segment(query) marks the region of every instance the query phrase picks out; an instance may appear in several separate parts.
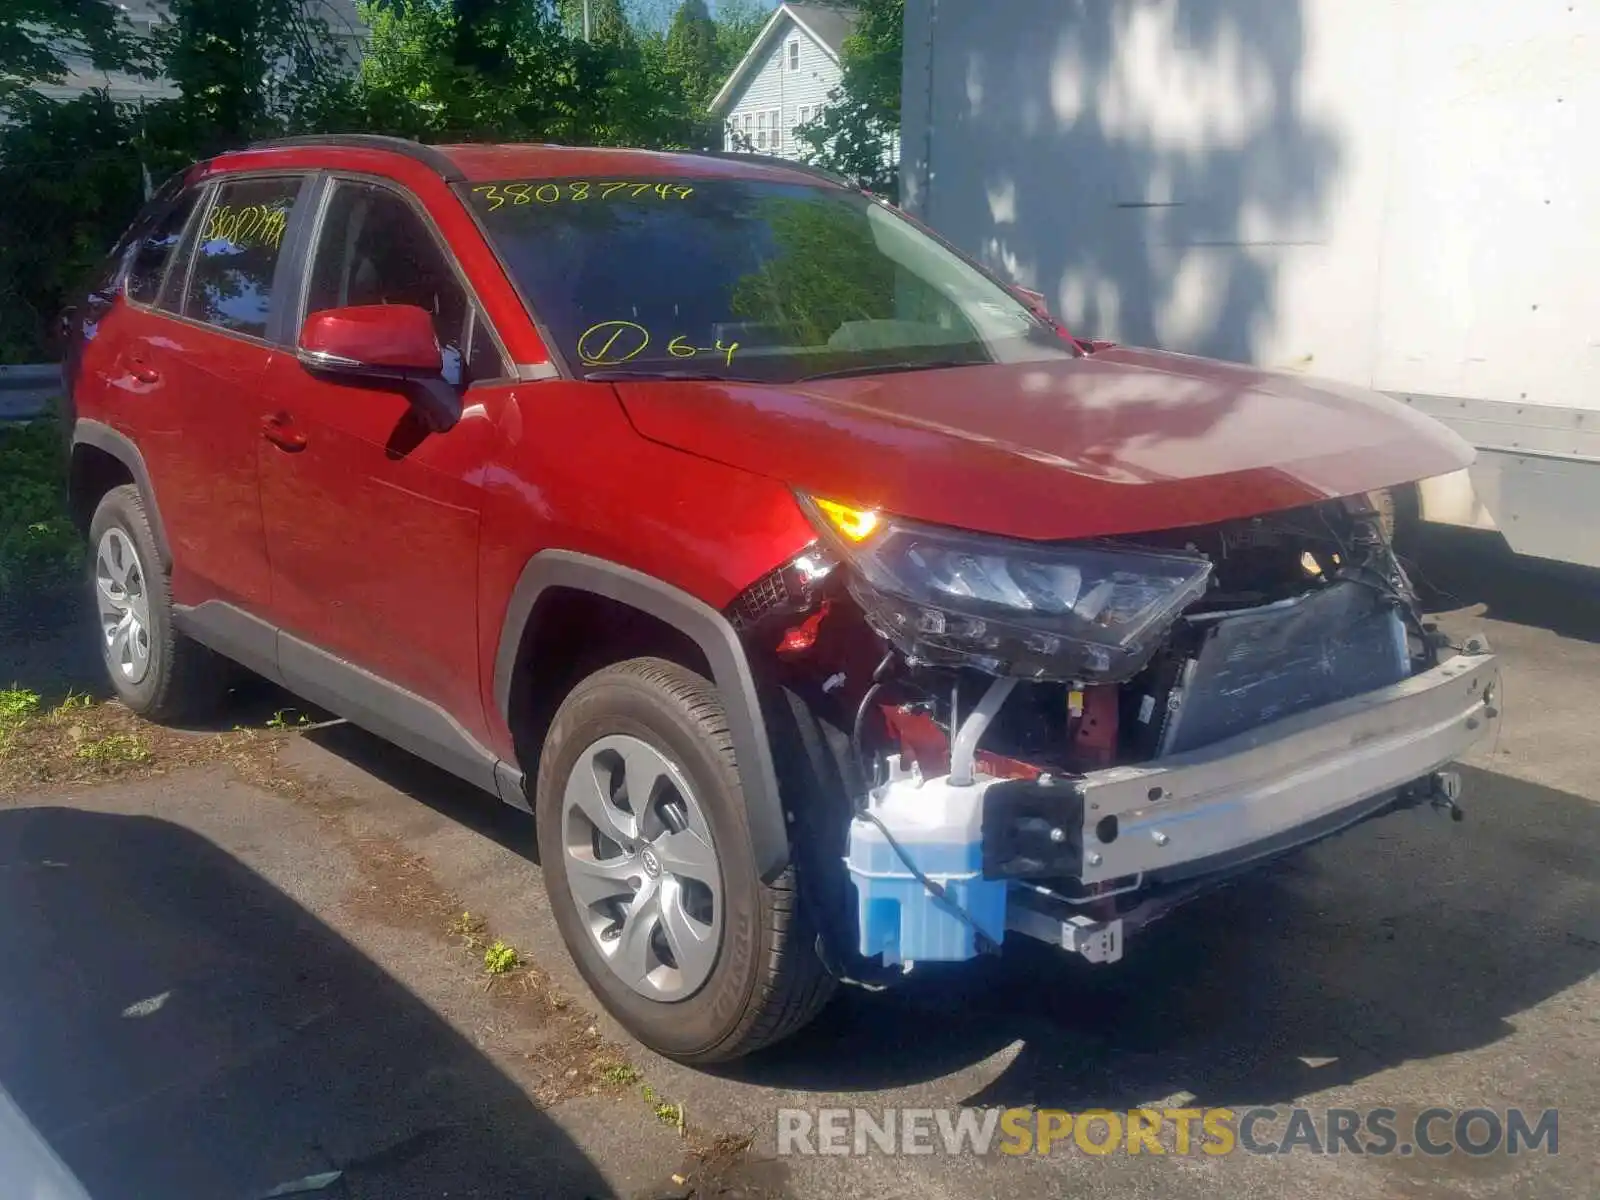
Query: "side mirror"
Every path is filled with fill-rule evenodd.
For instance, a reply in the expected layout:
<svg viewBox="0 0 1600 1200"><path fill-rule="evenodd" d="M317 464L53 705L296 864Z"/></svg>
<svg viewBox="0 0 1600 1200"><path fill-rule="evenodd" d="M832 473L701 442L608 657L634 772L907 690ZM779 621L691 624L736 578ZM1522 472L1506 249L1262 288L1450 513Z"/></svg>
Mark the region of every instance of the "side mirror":
<svg viewBox="0 0 1600 1200"><path fill-rule="evenodd" d="M443 361L430 314L413 305L364 305L325 310L309 314L301 329L297 352L299 360L308 371L354 382L397 385L432 432L447 432L461 418L462 406L458 394L443 378Z"/></svg>

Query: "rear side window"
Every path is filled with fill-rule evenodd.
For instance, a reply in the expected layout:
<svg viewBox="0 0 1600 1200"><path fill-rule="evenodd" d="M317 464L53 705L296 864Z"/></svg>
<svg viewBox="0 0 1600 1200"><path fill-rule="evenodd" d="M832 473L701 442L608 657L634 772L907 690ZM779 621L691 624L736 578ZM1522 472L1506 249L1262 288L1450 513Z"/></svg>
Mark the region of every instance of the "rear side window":
<svg viewBox="0 0 1600 1200"><path fill-rule="evenodd" d="M271 309L273 282L292 208L302 182L299 177L241 180L219 184L213 204L205 213L182 310L184 316L233 332L264 338Z"/></svg>
<svg viewBox="0 0 1600 1200"><path fill-rule="evenodd" d="M164 277L199 195L198 189L190 189L176 197L169 197L164 209L154 213L144 229L135 237L130 253L126 289L129 298L143 304L155 304Z"/></svg>

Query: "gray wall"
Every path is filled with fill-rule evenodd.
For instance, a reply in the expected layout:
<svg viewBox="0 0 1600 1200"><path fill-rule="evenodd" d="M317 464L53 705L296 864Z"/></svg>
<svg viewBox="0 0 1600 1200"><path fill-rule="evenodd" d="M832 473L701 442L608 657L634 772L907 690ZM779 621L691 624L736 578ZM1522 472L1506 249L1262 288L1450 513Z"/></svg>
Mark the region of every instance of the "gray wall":
<svg viewBox="0 0 1600 1200"><path fill-rule="evenodd" d="M1303 73L1307 41L1302 0L999 0L981 5L958 0L907 0L901 197L905 207L1003 274L1041 291L1077 332L1245 360L1259 356L1286 258L1327 239L1330 186L1341 170L1341 147L1331 123L1308 108Z"/></svg>

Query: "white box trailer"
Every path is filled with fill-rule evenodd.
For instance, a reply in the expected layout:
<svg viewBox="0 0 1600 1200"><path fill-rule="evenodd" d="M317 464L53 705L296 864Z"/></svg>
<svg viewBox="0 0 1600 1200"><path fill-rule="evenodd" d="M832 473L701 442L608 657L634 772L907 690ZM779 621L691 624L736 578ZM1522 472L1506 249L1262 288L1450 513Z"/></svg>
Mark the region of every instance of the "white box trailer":
<svg viewBox="0 0 1600 1200"><path fill-rule="evenodd" d="M1041 292L1074 332L1334 378L1386 392L1453 427L1481 451L1472 471L1427 482L1418 497L1424 519L1500 530L1519 553L1600 567L1600 0L957 0L907 0L902 120L902 202L909 211L1020 285Z"/></svg>

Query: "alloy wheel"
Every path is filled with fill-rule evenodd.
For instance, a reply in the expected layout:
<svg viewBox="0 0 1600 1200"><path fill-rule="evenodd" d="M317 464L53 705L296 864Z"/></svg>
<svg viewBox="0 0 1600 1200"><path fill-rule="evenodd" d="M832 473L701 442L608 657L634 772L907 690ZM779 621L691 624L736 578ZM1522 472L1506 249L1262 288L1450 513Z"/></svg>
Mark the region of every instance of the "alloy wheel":
<svg viewBox="0 0 1600 1200"><path fill-rule="evenodd" d="M102 647L109 669L129 683L138 684L149 670L151 642L149 604L145 572L131 538L122 528L112 526L103 533L95 550L95 591L103 640Z"/></svg>
<svg viewBox="0 0 1600 1200"><path fill-rule="evenodd" d="M655 747L632 735L609 735L591 744L578 758L564 789L561 822L565 873L569 889L591 939L607 966L634 991L659 1002L684 999L703 985L715 965L723 920L722 884L713 840L703 811L682 771Z"/></svg>

